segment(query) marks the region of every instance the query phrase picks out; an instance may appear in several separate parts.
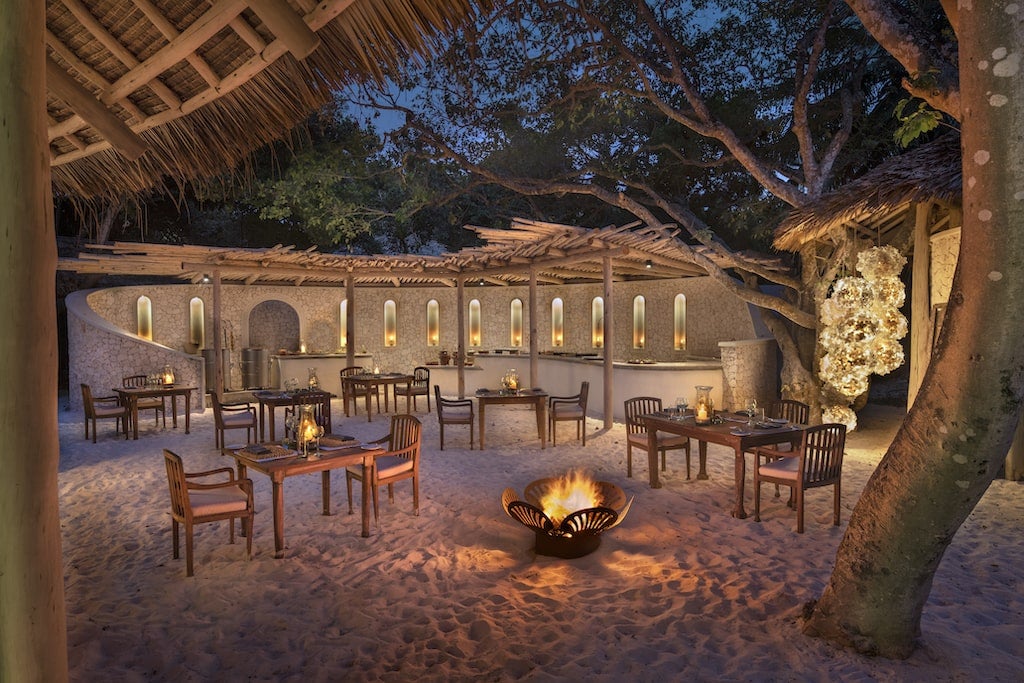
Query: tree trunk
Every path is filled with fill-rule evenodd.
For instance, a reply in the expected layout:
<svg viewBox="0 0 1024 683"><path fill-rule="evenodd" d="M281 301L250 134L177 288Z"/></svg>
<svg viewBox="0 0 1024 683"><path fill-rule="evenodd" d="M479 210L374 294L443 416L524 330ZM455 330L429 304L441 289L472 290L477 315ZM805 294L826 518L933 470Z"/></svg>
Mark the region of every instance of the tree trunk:
<svg viewBox="0 0 1024 683"><path fill-rule="evenodd" d="M945 321L931 362L911 411L859 500L839 550L831 580L804 627L805 632L873 654L904 658L913 651L933 576L951 539L999 471L1020 417L1024 364L1024 347L1018 343L1020 320L1024 318L1024 192L1024 146L1014 104L1024 101L1024 85L1016 59L1024 48L1021 9L1013 17L1002 3L960 3L960 50L963 120L964 221L960 254Z"/></svg>
<svg viewBox="0 0 1024 683"><path fill-rule="evenodd" d="M0 489L0 681L67 681L66 628L57 479L59 452L57 421L57 334L55 308L56 239L54 234L45 110L44 4L35 0L5 0L0 6L0 212L0 320L0 435L2 439Z"/></svg>

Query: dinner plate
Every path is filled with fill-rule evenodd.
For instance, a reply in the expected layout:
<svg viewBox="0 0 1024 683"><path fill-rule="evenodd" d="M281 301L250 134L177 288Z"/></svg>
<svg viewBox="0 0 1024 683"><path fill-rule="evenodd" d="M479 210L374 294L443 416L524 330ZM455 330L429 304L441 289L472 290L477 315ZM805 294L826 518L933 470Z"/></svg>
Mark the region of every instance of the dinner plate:
<svg viewBox="0 0 1024 683"><path fill-rule="evenodd" d="M747 436L752 434L752 432L748 430L736 428L732 428L730 431L731 434L738 436Z"/></svg>

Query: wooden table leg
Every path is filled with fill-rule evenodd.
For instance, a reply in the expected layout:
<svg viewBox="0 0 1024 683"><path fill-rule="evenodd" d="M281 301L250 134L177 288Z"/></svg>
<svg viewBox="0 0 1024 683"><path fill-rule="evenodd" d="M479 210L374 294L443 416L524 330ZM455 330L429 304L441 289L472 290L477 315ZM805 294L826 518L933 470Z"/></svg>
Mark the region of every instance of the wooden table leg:
<svg viewBox="0 0 1024 683"><path fill-rule="evenodd" d="M330 470L326 470L322 472L322 493L323 515L328 516L330 515L330 490L331 486L330 481Z"/></svg>
<svg viewBox="0 0 1024 683"><path fill-rule="evenodd" d="M269 436L269 441L275 441L275 431L276 427L275 422L276 422L275 415L275 406L272 404L268 404L268 416L269 430L268 428Z"/></svg>
<svg viewBox="0 0 1024 683"><path fill-rule="evenodd" d="M479 420L479 442L480 450L485 449L485 410L486 402L478 399L479 415L478 422Z"/></svg>
<svg viewBox="0 0 1024 683"><path fill-rule="evenodd" d="M659 476L657 437L657 430L647 429L647 450L650 487L656 489L661 487Z"/></svg>
<svg viewBox="0 0 1024 683"><path fill-rule="evenodd" d="M735 453L736 501L735 508L733 512L733 516L739 519L743 519L748 518L744 508L745 478L745 459L743 450L737 447Z"/></svg>
<svg viewBox="0 0 1024 683"><path fill-rule="evenodd" d="M176 396L172 394L169 398L171 402L172 412L172 426L175 430L178 426L177 413L177 409Z"/></svg>
<svg viewBox="0 0 1024 683"><path fill-rule="evenodd" d="M535 410L538 432L543 450L546 446L546 401L539 399L535 403Z"/></svg>
<svg viewBox="0 0 1024 683"><path fill-rule="evenodd" d="M283 480L272 479L272 500L273 516L274 538L275 551L274 556L277 559L283 558L285 545L284 538L284 515L283 492Z"/></svg>
<svg viewBox="0 0 1024 683"><path fill-rule="evenodd" d="M259 405L260 409L259 416L259 443L265 443L265 416L266 406L264 402L260 400Z"/></svg>
<svg viewBox="0 0 1024 683"><path fill-rule="evenodd" d="M137 441L139 437L138 430L138 400L136 396L131 396L130 400L131 408L131 417L133 425L133 439Z"/></svg>
<svg viewBox="0 0 1024 683"><path fill-rule="evenodd" d="M361 535L365 538L370 536L370 509L372 492L370 478L375 456L368 455L363 457L362 470L362 496L361 505L362 527Z"/></svg>
<svg viewBox="0 0 1024 683"><path fill-rule="evenodd" d="M372 422L372 414L370 390L371 388L375 388L374 385L368 384L363 385L364 389L366 406L366 410L368 422Z"/></svg>
<svg viewBox="0 0 1024 683"><path fill-rule="evenodd" d="M706 466L707 460L707 452L708 444L704 441L698 441L699 461L699 471L697 477L698 480L705 480L709 479Z"/></svg>

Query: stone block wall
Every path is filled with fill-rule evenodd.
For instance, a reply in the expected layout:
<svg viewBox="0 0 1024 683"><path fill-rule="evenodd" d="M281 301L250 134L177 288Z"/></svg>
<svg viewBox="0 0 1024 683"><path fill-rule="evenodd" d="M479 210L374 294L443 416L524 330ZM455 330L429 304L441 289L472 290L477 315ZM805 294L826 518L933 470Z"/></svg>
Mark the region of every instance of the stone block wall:
<svg viewBox="0 0 1024 683"><path fill-rule="evenodd" d="M768 402L778 398L777 344L774 339L751 339L747 340L720 342L722 368L725 384L723 388L723 408L727 410L741 410L746 408L751 398L756 399L760 406L765 406Z"/></svg>

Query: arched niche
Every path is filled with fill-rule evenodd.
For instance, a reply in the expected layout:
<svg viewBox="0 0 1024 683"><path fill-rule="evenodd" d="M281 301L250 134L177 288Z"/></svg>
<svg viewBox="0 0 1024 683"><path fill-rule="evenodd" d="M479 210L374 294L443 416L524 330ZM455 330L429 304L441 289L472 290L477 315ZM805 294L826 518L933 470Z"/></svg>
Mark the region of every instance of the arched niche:
<svg viewBox="0 0 1024 683"><path fill-rule="evenodd" d="M250 313L248 322L250 346L254 348L265 348L274 353L281 349L293 352L298 351L300 340L300 328L299 315L290 304L277 300L266 300L254 306Z"/></svg>

